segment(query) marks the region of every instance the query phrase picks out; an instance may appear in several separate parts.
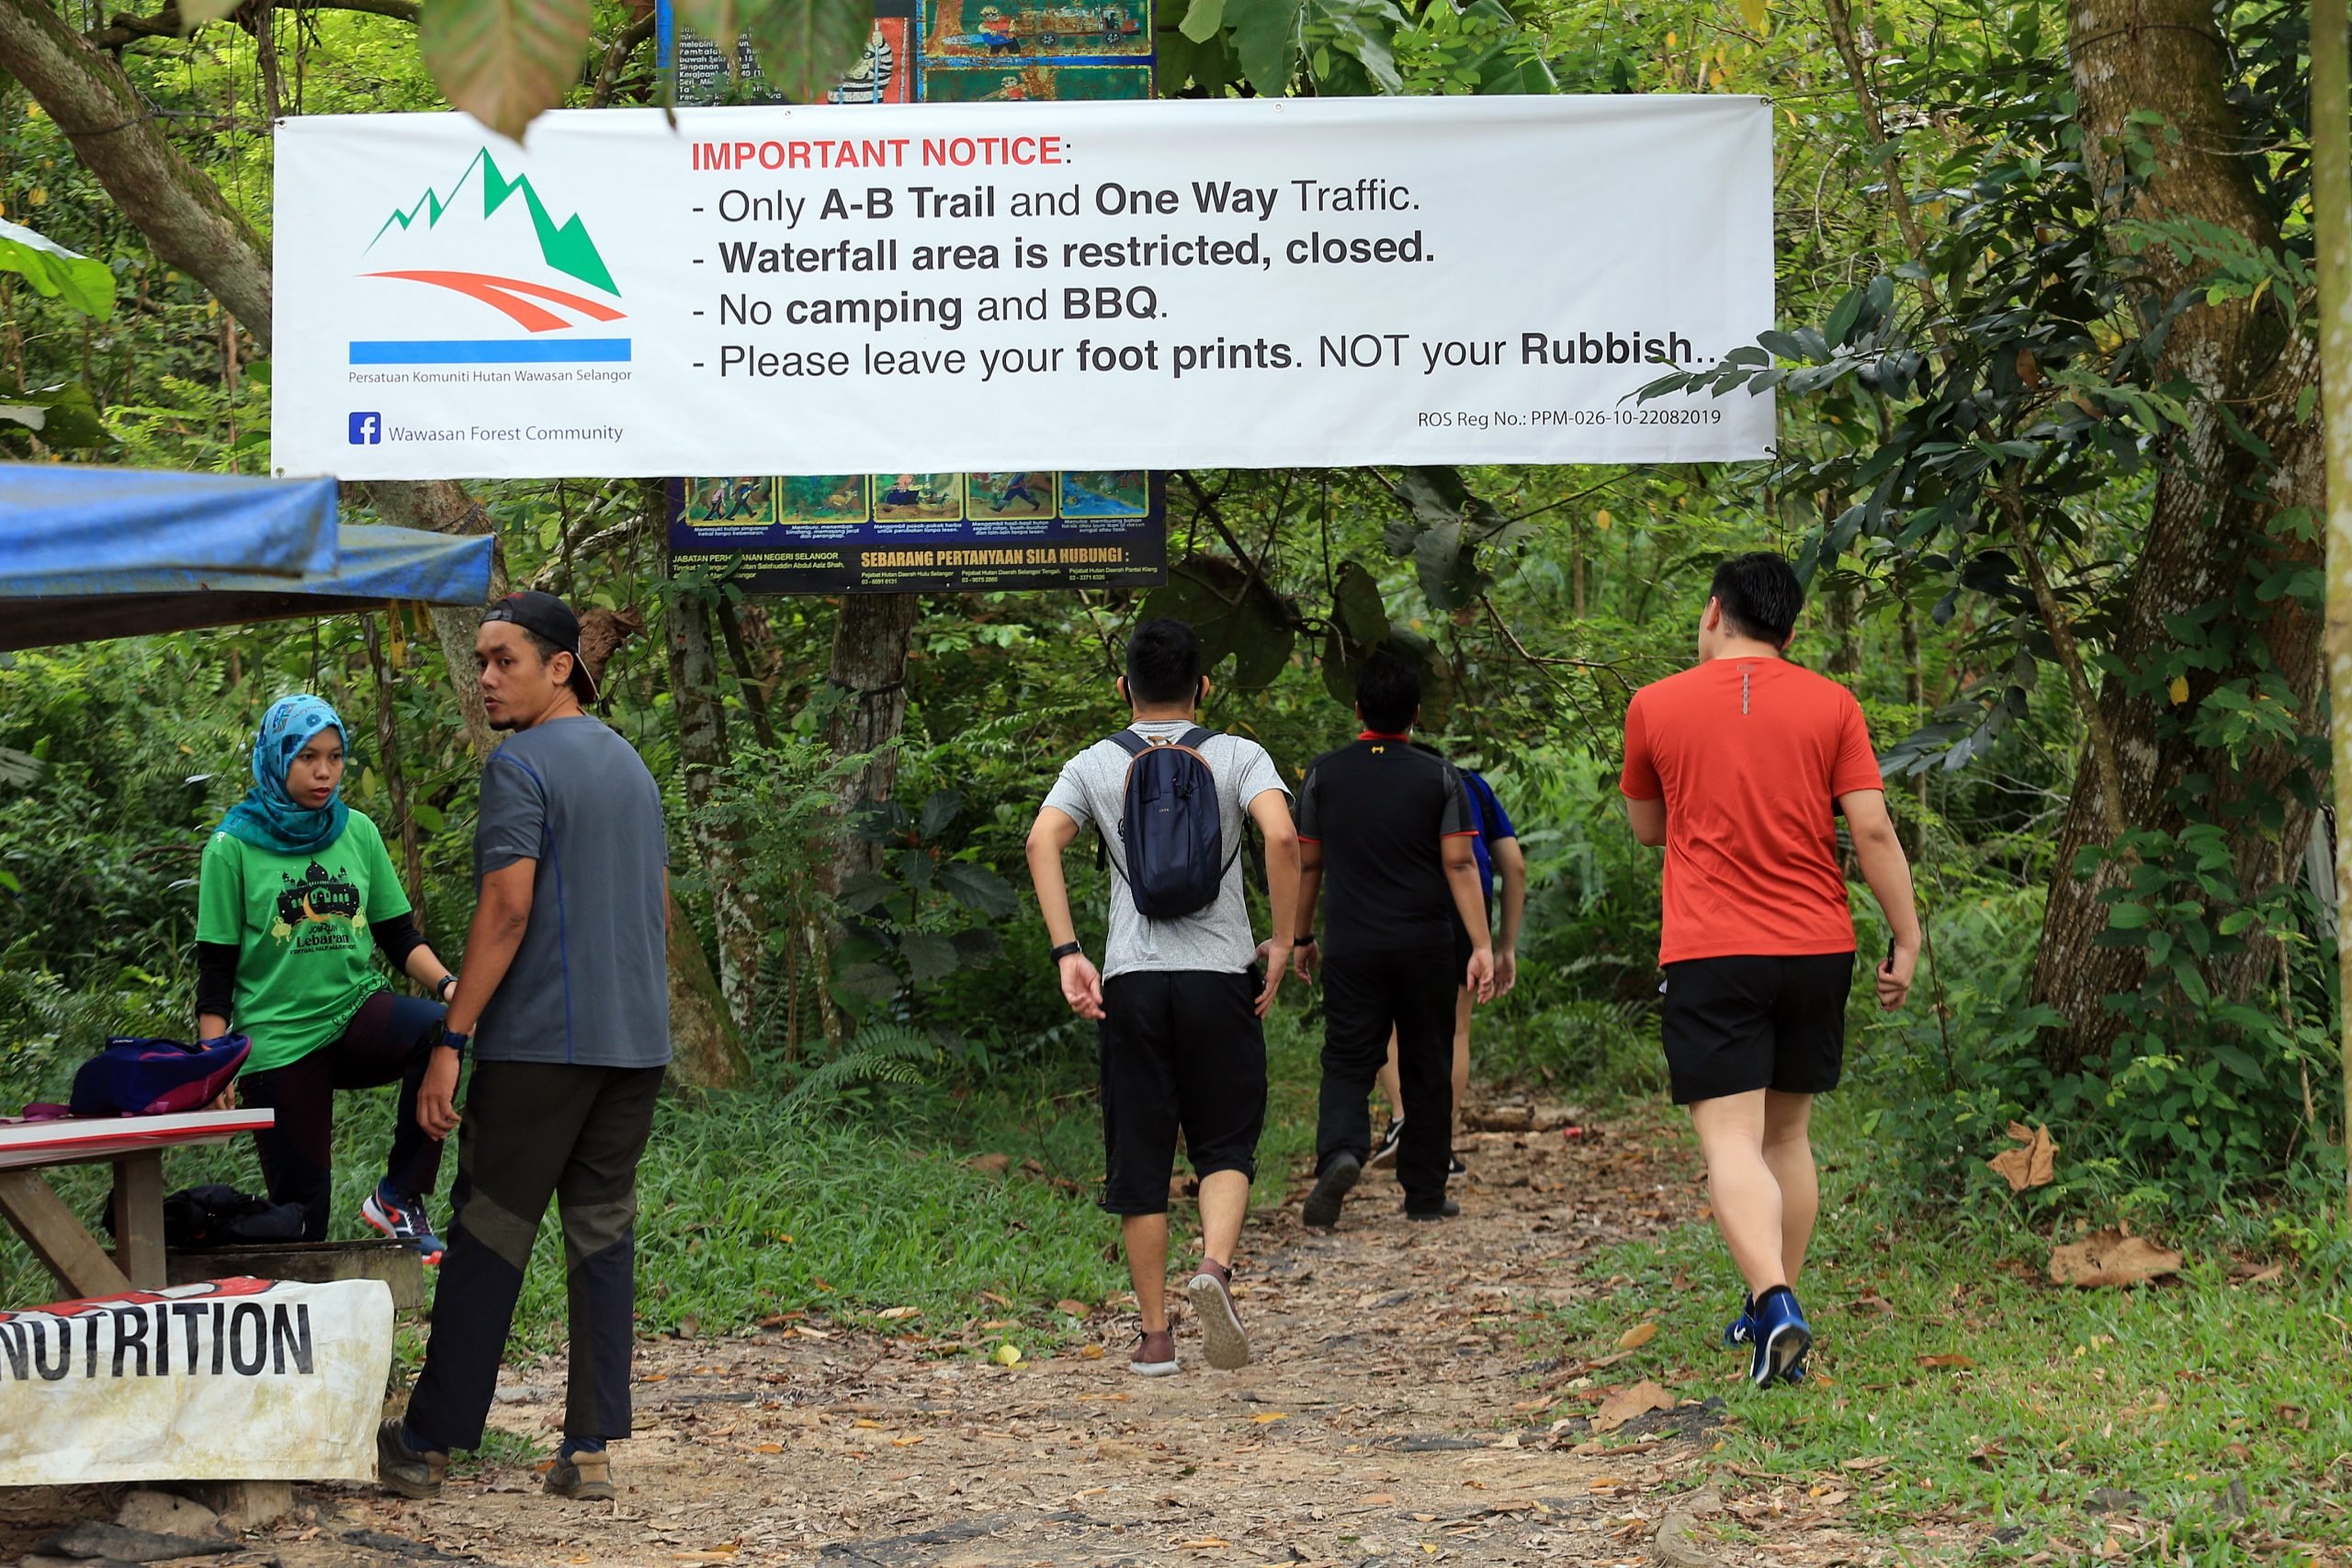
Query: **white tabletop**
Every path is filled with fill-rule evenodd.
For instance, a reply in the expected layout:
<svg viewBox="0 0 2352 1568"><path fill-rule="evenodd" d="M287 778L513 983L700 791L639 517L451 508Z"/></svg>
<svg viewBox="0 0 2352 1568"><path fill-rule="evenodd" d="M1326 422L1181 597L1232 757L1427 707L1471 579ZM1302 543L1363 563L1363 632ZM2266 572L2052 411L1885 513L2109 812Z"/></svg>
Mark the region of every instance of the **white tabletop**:
<svg viewBox="0 0 2352 1568"><path fill-rule="evenodd" d="M275 1111L266 1108L146 1116L28 1121L0 1119L0 1169L99 1161L165 1147L225 1143L238 1135L275 1125Z"/></svg>

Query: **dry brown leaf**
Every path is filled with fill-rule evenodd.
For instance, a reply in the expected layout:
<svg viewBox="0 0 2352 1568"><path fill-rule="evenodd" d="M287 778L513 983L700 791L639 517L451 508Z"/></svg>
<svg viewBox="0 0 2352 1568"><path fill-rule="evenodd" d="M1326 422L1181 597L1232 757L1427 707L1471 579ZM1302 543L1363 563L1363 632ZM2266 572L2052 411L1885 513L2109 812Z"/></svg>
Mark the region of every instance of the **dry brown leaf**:
<svg viewBox="0 0 2352 1568"><path fill-rule="evenodd" d="M1970 1368L1975 1365L1972 1358L1962 1354L1953 1353L1917 1356L1917 1364L1923 1368Z"/></svg>
<svg viewBox="0 0 2352 1568"><path fill-rule="evenodd" d="M1645 1380L1632 1385L1621 1387L1611 1392L1590 1420L1590 1429L1596 1433L1613 1431L1634 1418L1654 1410L1672 1410L1675 1406L1675 1397L1654 1381Z"/></svg>
<svg viewBox="0 0 2352 1568"><path fill-rule="evenodd" d="M1250 1417L1251 1425L1264 1425L1287 1419L1286 1413L1270 1412L1257 1415Z"/></svg>
<svg viewBox="0 0 2352 1568"><path fill-rule="evenodd" d="M1086 1303L1071 1298L1066 1298L1056 1302L1056 1310L1073 1316L1083 1317L1091 1311Z"/></svg>
<svg viewBox="0 0 2352 1568"><path fill-rule="evenodd" d="M1841 1462L1841 1468L1850 1472L1869 1472L1883 1468L1894 1462L1891 1454L1854 1458Z"/></svg>
<svg viewBox="0 0 2352 1568"><path fill-rule="evenodd" d="M1174 1542L1175 1546L1181 1549L1206 1549L1229 1547L1231 1543L1224 1540L1211 1536Z"/></svg>
<svg viewBox="0 0 2352 1568"><path fill-rule="evenodd" d="M2019 1145L1989 1158L1986 1166L2008 1183L2014 1192L2048 1185L2054 1179L2054 1157L2059 1146L2051 1139L2046 1126L2037 1125L2030 1130L2021 1123L2010 1122L2007 1135Z"/></svg>
<svg viewBox="0 0 2352 1568"><path fill-rule="evenodd" d="M1617 1348L1622 1351L1632 1351L1639 1348L1653 1340L1659 1331L1658 1324L1653 1321L1638 1325L1625 1331L1617 1340Z"/></svg>
<svg viewBox="0 0 2352 1568"><path fill-rule="evenodd" d="M783 1444L772 1442L764 1442L755 1446L754 1451L764 1454L775 1454L785 1451Z"/></svg>
<svg viewBox="0 0 2352 1568"><path fill-rule="evenodd" d="M2054 1247L2049 1261L2048 1275L2051 1282L2087 1288L2132 1286L2177 1273L2183 1263L2182 1254L2157 1247L2143 1236L2127 1235L2115 1229L2104 1229L2078 1242Z"/></svg>
<svg viewBox="0 0 2352 1568"><path fill-rule="evenodd" d="M1098 1344L1089 1344L1082 1347L1079 1353L1082 1359L1094 1360L1103 1359L1105 1352L1104 1348Z"/></svg>
<svg viewBox="0 0 2352 1568"><path fill-rule="evenodd" d="M896 1306L882 1310L877 1315L880 1319L887 1321L898 1321L921 1315L921 1310L910 1306Z"/></svg>
<svg viewBox="0 0 2352 1568"><path fill-rule="evenodd" d="M1012 1163L1010 1155L1001 1152L989 1152L972 1156L965 1162L969 1168L983 1174L1002 1174L1008 1170Z"/></svg>
<svg viewBox="0 0 2352 1568"><path fill-rule="evenodd" d="M1392 1505L1396 1500L1394 1494L1383 1492L1370 1495L1361 1500L1362 1504L1368 1506Z"/></svg>

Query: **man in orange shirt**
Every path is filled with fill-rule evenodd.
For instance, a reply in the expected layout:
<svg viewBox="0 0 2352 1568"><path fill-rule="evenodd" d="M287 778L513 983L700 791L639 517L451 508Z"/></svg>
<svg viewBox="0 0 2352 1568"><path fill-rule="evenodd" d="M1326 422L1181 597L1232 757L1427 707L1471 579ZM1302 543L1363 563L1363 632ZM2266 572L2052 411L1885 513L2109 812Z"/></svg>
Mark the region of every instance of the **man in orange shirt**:
<svg viewBox="0 0 2352 1568"><path fill-rule="evenodd" d="M1857 942L1838 849L1836 816L1844 814L1860 867L1895 939L1875 978L1879 1004L1891 1011L1906 999L1921 942L1909 868L1888 815L1883 784L1860 705L1842 686L1785 660L1804 590L1783 558L1761 552L1733 557L1719 565L1698 633L1699 665L1638 691L1628 707L1623 789L1637 840L1666 848L1660 962L1666 975L1662 1032L1676 1103L1689 1106L1708 1172L1713 1213L1748 1289L1747 1305L1725 1331L1725 1347L1750 1346L1752 1382L1801 1382L1812 1335L1794 1293L1819 1204L1807 1125L1812 1097L1838 1085Z"/></svg>

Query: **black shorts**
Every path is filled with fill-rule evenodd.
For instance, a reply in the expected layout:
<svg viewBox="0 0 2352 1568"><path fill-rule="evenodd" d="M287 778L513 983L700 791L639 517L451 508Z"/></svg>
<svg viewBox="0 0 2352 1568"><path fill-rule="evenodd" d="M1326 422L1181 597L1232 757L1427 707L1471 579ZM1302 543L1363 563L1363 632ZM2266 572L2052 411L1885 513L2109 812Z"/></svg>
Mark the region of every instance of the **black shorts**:
<svg viewBox="0 0 2352 1568"><path fill-rule="evenodd" d="M1842 1070L1846 1010L1855 964L1853 952L1804 956L1724 956L1667 964L1662 1037L1669 1066L1673 1101L1678 1105L1768 1089L1793 1094L1819 1094L1837 1088Z"/></svg>
<svg viewBox="0 0 2352 1568"><path fill-rule="evenodd" d="M1260 984L1249 972L1127 972L1103 983L1105 1016L1099 1031L1106 1170L1100 1206L1120 1216L1165 1213L1179 1131L1197 1177L1234 1169L1254 1179L1255 1154L1267 1111L1267 1064L1262 1027L1254 1009Z"/></svg>

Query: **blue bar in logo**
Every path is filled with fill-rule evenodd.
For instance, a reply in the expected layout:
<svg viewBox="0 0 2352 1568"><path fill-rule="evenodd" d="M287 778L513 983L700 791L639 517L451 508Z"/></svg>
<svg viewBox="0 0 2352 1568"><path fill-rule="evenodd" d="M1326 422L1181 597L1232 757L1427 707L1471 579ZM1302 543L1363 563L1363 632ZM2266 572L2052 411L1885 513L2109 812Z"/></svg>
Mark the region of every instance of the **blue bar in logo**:
<svg viewBox="0 0 2352 1568"><path fill-rule="evenodd" d="M629 362L631 358L631 339L625 338L548 341L512 340L429 340L354 341L349 344L349 363L355 365L518 364Z"/></svg>

